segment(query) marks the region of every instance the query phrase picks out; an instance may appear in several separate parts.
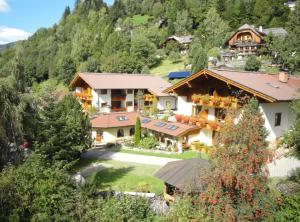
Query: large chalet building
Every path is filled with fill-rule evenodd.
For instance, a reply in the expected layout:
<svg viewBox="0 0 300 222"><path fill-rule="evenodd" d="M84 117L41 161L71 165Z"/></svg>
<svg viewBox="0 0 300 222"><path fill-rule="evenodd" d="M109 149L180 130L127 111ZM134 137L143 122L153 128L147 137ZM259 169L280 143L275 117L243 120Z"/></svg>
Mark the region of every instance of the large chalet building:
<svg viewBox="0 0 300 222"><path fill-rule="evenodd" d="M138 110L138 105L149 106L155 97L157 101L157 107L159 110L172 109L176 109L176 98L165 93L162 92L172 84L159 77L141 74L129 74L107 73L78 73L71 82L69 85L75 89L75 95L80 101L84 110L88 111L91 109L96 109L99 113L122 112L132 112ZM144 104L139 104L138 98L138 91L143 97Z"/></svg>
<svg viewBox="0 0 300 222"><path fill-rule="evenodd" d="M294 118L290 109L290 102L295 98L299 98L298 93L300 86L300 78L288 75L288 73L282 72L278 75L274 75L263 73L257 73L221 70L207 70L205 69L181 81L165 90L165 92L177 96L178 105L177 114L183 115L182 119L189 116L192 123L196 122L200 129L198 135L188 138L188 142L199 141L208 145L212 145L214 140L215 132L219 131L219 126L226 118L226 113L231 109L240 109L241 98L246 97L244 96L257 98L259 102L259 106L265 120L265 126L269 133L267 141L272 142L276 142L292 125Z"/></svg>
<svg viewBox="0 0 300 222"><path fill-rule="evenodd" d="M226 41L225 45L229 47L229 52L223 54L223 58L228 59L235 57L241 58L250 55L254 55L259 54L260 49L264 47L265 43L264 38L272 33L272 35L279 37L284 37L287 35L287 31L281 27L276 28L272 28L264 29L261 25L258 29L248 24L244 24Z"/></svg>

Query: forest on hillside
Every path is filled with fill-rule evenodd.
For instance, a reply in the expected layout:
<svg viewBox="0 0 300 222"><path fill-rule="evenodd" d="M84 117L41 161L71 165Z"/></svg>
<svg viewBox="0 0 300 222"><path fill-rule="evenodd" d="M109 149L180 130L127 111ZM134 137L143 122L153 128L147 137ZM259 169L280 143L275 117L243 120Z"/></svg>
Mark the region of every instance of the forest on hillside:
<svg viewBox="0 0 300 222"><path fill-rule="evenodd" d="M191 61L197 54L206 53L211 50L218 49L223 46L226 39L231 34L241 25L245 23L266 27L284 27L289 33L287 39L270 38L267 45L269 49L266 53L274 63L282 65L294 71L299 68L299 7L293 12L284 4L285 0L116 0L113 5L109 7L101 0L77 0L73 9L66 7L59 22L50 28L41 28L32 36L28 40L19 42L15 45L0 53L0 77L10 76L12 62L16 57L22 67L27 85L31 86L34 82L40 82L52 78L68 84L76 71L103 72L149 73L149 69L159 65L162 60L167 57L176 58L179 52L178 45L172 44L165 49L161 49L161 45L169 35L194 35L190 59Z"/></svg>

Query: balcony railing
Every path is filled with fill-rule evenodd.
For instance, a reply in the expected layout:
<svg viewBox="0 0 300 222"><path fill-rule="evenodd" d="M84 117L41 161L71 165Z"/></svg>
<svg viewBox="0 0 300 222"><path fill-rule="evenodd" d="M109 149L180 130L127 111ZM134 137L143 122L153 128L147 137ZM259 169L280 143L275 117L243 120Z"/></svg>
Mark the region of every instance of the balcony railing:
<svg viewBox="0 0 300 222"><path fill-rule="evenodd" d="M198 104L202 106L214 107L218 108L233 109L237 109L238 107L238 101L236 98L228 96L229 97L211 96L207 94L203 95L199 94L193 94L192 97L193 103Z"/></svg>
<svg viewBox="0 0 300 222"><path fill-rule="evenodd" d="M114 112L118 112L127 111L127 108L119 107L113 107L110 109Z"/></svg>
<svg viewBox="0 0 300 222"><path fill-rule="evenodd" d="M210 130L217 131L219 131L221 126L220 121L215 121L207 120L207 118L205 118L197 116L189 116L179 115L175 115L176 121L184 124L195 125L199 127L200 128L206 128Z"/></svg>

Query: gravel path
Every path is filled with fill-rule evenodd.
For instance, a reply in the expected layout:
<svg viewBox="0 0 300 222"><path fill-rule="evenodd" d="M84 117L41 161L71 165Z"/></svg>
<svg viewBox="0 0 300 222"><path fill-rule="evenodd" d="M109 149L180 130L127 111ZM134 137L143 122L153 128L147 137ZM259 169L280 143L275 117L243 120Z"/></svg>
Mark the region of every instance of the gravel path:
<svg viewBox="0 0 300 222"><path fill-rule="evenodd" d="M108 151L104 150L97 149L93 149L88 151L81 156L84 158L92 158L114 160L126 162L130 162L144 164L156 165L163 166L167 163L173 161L177 161L181 159L167 158L141 155L133 154L129 154L125 153Z"/></svg>
<svg viewBox="0 0 300 222"><path fill-rule="evenodd" d="M283 157L281 158L276 160L268 164L270 175L270 177L283 177L290 176L296 168L300 168L300 160L297 159L293 157Z"/></svg>

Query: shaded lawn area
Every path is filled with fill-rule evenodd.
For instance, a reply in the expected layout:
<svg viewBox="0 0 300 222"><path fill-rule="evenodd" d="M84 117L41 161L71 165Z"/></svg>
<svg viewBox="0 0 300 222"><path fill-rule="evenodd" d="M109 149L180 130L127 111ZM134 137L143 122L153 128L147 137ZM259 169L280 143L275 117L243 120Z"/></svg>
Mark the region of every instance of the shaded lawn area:
<svg viewBox="0 0 300 222"><path fill-rule="evenodd" d="M124 162L112 160L86 159L82 159L76 166L78 171L78 166L82 167L87 166L92 163L97 162L108 164L113 166L112 168L108 168L94 173L86 178L87 183L92 184L99 190L111 190L109 189L120 191L152 192L158 194L162 194L163 190L163 182L154 177L153 175L161 166L150 165L133 163Z"/></svg>
<svg viewBox="0 0 300 222"><path fill-rule="evenodd" d="M196 152L198 151L189 150L185 151L181 154L175 153L167 154L165 153L151 152L151 150L147 151L143 151L143 150L140 151L138 150L122 149L118 152L133 154L149 156L154 156L167 158L186 159L196 158L200 157L203 159L208 159L208 155L204 153Z"/></svg>

